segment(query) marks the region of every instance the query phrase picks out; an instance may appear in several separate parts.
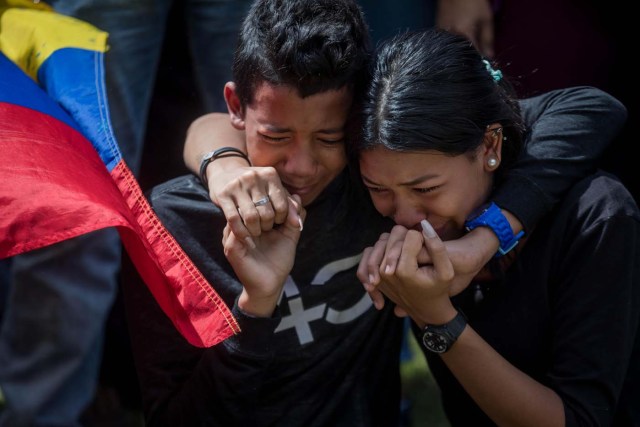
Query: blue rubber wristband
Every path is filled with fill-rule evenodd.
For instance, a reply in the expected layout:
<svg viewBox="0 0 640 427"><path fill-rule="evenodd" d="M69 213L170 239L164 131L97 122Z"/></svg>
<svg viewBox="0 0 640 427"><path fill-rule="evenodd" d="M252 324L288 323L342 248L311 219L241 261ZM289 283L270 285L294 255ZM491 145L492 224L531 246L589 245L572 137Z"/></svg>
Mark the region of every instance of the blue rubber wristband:
<svg viewBox="0 0 640 427"><path fill-rule="evenodd" d="M465 222L465 228L470 231L480 226L484 226L490 228L498 238L500 244L498 251L494 256L500 257L506 254L514 248L518 244L520 239L524 236L524 230L514 235L513 231L508 221L499 208L495 203L491 202L490 204L484 206L474 214Z"/></svg>

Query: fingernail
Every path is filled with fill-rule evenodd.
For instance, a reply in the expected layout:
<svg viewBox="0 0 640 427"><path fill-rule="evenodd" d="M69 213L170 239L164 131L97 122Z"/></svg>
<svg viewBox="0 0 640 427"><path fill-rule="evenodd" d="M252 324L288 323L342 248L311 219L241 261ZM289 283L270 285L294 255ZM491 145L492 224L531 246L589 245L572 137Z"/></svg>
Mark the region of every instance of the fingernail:
<svg viewBox="0 0 640 427"><path fill-rule="evenodd" d="M369 283L373 285L374 281L375 280L373 275L371 274L369 274L368 279L369 279Z"/></svg>
<svg viewBox="0 0 640 427"><path fill-rule="evenodd" d="M301 200L299 196L298 195L294 195L292 196L288 196L289 200L293 202L295 206L296 205L300 205L301 204ZM304 227L303 228L303 223L302 218L298 215L299 232L300 231L302 231Z"/></svg>
<svg viewBox="0 0 640 427"><path fill-rule="evenodd" d="M379 303L379 301L375 299L374 298L370 293L369 296L371 300L373 306L378 310L380 310Z"/></svg>
<svg viewBox="0 0 640 427"><path fill-rule="evenodd" d="M385 273L387 274L391 274L393 269L391 265L387 265L385 268Z"/></svg>
<svg viewBox="0 0 640 427"><path fill-rule="evenodd" d="M249 237L245 237L245 239L244 239L246 243L250 248L255 249L256 247L256 246L252 238L248 236Z"/></svg>
<svg viewBox="0 0 640 427"><path fill-rule="evenodd" d="M423 230L424 235L429 238L436 238L437 234L430 223L425 219L421 221L421 225Z"/></svg>

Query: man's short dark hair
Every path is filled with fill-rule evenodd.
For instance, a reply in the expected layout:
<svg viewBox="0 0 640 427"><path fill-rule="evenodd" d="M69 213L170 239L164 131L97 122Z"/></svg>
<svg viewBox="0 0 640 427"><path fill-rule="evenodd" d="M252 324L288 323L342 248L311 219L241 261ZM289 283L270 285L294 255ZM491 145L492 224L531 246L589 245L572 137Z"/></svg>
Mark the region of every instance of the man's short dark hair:
<svg viewBox="0 0 640 427"><path fill-rule="evenodd" d="M285 85L296 89L301 97L349 86L358 94L366 83L366 66L370 56L371 45L369 31L360 8L354 0L258 0L253 3L242 26L234 59L233 72L236 89L243 107L251 103L257 87L264 82L274 85Z"/></svg>

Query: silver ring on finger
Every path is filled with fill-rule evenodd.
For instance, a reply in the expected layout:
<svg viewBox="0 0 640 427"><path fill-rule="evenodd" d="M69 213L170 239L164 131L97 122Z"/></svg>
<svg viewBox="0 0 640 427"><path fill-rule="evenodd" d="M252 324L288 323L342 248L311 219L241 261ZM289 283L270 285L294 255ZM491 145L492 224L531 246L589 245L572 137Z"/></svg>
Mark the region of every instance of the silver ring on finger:
<svg viewBox="0 0 640 427"><path fill-rule="evenodd" d="M265 196L260 199L254 202L254 204L256 207L261 206L268 204L270 200L269 196Z"/></svg>

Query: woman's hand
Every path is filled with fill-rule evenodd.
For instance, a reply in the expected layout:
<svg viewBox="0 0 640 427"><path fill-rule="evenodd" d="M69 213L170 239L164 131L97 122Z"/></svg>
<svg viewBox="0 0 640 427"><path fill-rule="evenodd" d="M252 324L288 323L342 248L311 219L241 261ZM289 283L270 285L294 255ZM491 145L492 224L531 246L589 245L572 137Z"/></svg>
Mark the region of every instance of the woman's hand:
<svg viewBox="0 0 640 427"><path fill-rule="evenodd" d="M373 260L370 256L385 247L385 255L378 269L380 280L373 288L368 282L365 286L375 293L374 304L377 304L378 293L381 292L396 304L396 314L402 315L409 314L420 326L427 323L446 322L454 311L449 298L449 292L456 274L445 246L429 223L425 222L423 233L397 226L387 235L383 235L374 248L368 252L364 265ZM430 263L422 263L420 259L425 253L429 256ZM363 274L369 274L366 267L359 271L359 277Z"/></svg>
<svg viewBox="0 0 640 427"><path fill-rule="evenodd" d="M288 199L288 213L284 223L262 233L254 238L251 245L234 234L229 223L224 229L222 242L225 254L243 286L243 291L239 299L239 307L247 313L258 316L270 316L275 308L285 282L294 264L296 249L302 228L302 222L306 214L297 195Z"/></svg>
<svg viewBox="0 0 640 427"><path fill-rule="evenodd" d="M458 239L443 242L454 269L455 276L452 281L449 288L449 296L457 295L465 289L476 276L483 272L483 268L495 252L496 240L491 231L484 228L478 228ZM395 272L402 249L402 245L409 230L402 226L397 225L388 233L382 234L374 246L365 249L357 273L358 277L371 297L375 307L380 310L384 305L384 298L378 287L381 281L381 273L385 271L389 274ZM417 260L420 265L432 264L432 258L426 247L422 247L417 256ZM397 315L407 315L398 307L395 311Z"/></svg>

